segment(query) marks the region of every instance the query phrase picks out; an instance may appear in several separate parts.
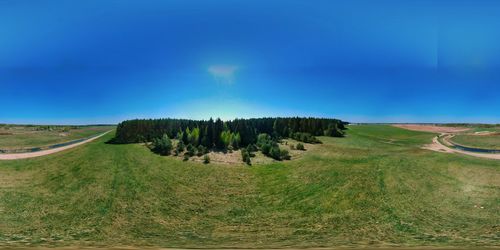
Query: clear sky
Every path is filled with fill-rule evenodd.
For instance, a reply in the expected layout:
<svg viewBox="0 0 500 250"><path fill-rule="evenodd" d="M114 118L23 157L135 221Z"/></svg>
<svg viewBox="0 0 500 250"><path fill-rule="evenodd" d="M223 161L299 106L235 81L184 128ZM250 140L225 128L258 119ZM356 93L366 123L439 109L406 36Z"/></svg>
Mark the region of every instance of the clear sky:
<svg viewBox="0 0 500 250"><path fill-rule="evenodd" d="M201 0L121 1L83 0L79 1L3 0L0 4L0 123L56 123L63 124L114 123L125 119L162 117L201 118L218 117L222 118L276 116L310 116L333 117L356 122L500 122L500 1L426 1L422 0L408 1L261 0Z"/></svg>

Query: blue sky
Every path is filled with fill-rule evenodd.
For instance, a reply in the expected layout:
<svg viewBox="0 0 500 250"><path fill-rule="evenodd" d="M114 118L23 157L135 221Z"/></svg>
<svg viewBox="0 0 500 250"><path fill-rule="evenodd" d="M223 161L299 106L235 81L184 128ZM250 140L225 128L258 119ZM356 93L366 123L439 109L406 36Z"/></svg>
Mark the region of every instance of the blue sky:
<svg viewBox="0 0 500 250"><path fill-rule="evenodd" d="M213 117L221 118L276 116L310 116L333 117L355 122L500 122L500 1L336 1L332 0L230 1L213 0L111 1L41 1L5 0L0 3L0 123L53 123L66 124L113 123L132 118L178 117L199 119Z"/></svg>

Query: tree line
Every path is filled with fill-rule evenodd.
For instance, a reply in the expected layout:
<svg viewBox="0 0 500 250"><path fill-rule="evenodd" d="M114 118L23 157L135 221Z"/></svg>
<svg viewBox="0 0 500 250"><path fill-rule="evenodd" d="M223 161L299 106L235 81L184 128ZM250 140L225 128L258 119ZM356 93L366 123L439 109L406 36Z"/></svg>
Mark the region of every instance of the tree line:
<svg viewBox="0 0 500 250"><path fill-rule="evenodd" d="M320 142L313 136L322 136L343 137L346 123L338 119L318 118L305 118L297 117L279 118L266 118L236 119L228 121L223 121L219 118L206 120L174 119L170 118L160 119L137 119L124 121L118 124L115 138L111 141L114 143L126 143L151 142L166 135L172 139L176 138L183 141L186 145L190 144L194 146L202 145L207 148L224 149L230 147L236 148L243 147L257 143L259 134L267 134L273 139L290 138L309 143L315 143Z"/></svg>

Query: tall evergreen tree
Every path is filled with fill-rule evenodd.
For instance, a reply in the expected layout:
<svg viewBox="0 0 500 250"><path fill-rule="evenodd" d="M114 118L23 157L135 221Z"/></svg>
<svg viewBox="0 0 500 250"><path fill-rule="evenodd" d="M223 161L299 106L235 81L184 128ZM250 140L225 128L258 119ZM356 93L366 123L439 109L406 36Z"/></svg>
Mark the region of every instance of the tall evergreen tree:
<svg viewBox="0 0 500 250"><path fill-rule="evenodd" d="M214 137L214 143L217 149L222 149L224 148L224 144L220 136L224 129L224 125L223 121L219 118L217 118L214 125L213 135Z"/></svg>

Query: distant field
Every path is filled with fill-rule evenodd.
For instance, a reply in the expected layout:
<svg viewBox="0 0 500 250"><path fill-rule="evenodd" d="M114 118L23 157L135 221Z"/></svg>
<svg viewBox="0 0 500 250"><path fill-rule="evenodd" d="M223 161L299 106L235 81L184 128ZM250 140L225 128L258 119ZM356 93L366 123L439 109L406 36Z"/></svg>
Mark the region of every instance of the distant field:
<svg viewBox="0 0 500 250"><path fill-rule="evenodd" d="M490 126L485 126L487 127L482 126L478 126L472 127L472 131L477 132L500 132L500 126L494 125Z"/></svg>
<svg viewBox="0 0 500 250"><path fill-rule="evenodd" d="M491 149L500 149L500 133L496 134L488 135L481 135L461 134L457 135L452 138L451 137L451 141L460 145L478 148Z"/></svg>
<svg viewBox="0 0 500 250"><path fill-rule="evenodd" d="M102 246L122 245L200 248L221 247L227 248L236 247L323 247L454 246L459 247L498 246L500 239L500 161L483 159L454 154L447 154L420 149L421 145L429 143L436 134L410 131L390 126L361 126L350 126L345 138L320 137L322 144L308 150L296 160L259 164L250 167L243 165L205 164L152 154L143 144L112 145L104 143L114 136L109 134L93 142L62 152L34 159L0 162L0 245L17 246L97 245Z"/></svg>
<svg viewBox="0 0 500 250"><path fill-rule="evenodd" d="M78 127L66 126L33 126L11 125L0 125L0 149L15 149L46 146L88 137L113 129L115 126L82 126Z"/></svg>

